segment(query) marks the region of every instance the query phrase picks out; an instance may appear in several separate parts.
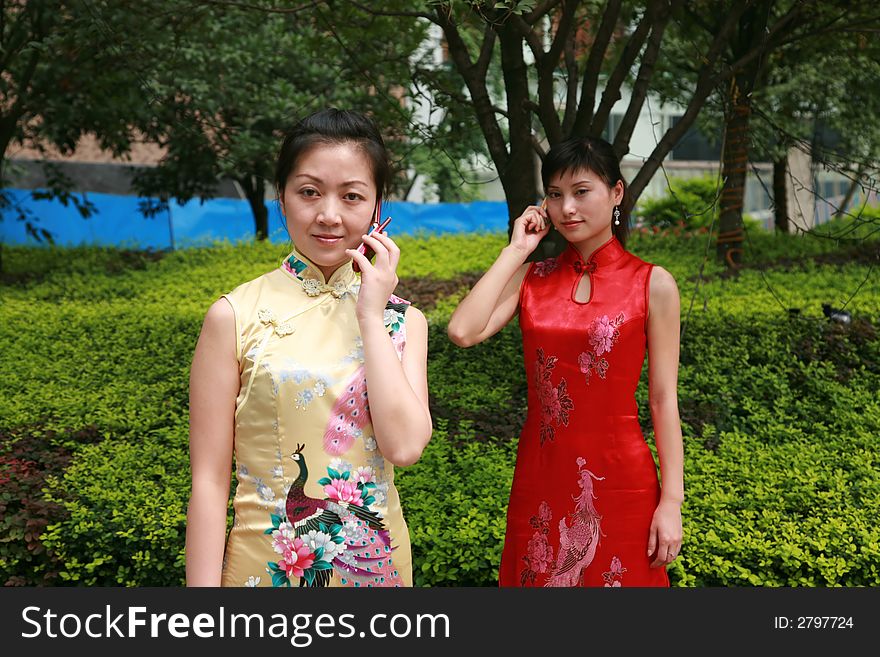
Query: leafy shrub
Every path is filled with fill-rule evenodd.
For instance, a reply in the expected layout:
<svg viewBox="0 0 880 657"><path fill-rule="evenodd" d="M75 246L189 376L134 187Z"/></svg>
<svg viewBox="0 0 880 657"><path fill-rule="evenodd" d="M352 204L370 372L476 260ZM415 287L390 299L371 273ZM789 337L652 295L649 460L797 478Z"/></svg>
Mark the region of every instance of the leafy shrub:
<svg viewBox="0 0 880 657"><path fill-rule="evenodd" d="M635 213L642 224L653 227L666 228L680 226L690 230L709 226L717 215L717 202L719 191L719 183L716 177L703 176L691 178L671 180L671 192L660 198L640 200Z"/></svg>
<svg viewBox="0 0 880 657"><path fill-rule="evenodd" d="M662 237L636 233L628 246L638 255L674 273L682 295L683 335L679 392L686 451L685 548L669 574L676 585L877 585L880 497L876 444L880 431L880 340L880 298L871 278L870 241L854 256L842 237L750 235L745 268L735 277L724 276L711 255L711 236L694 233ZM12 284L0 288L1 431L21 438L34 423L52 440L32 439L33 453L24 454L25 444L3 439L0 475L34 464L8 478L21 488L4 487L2 529L17 538L0 543L0 574L13 583L178 585L183 579L184 513L190 486L186 448L188 368L202 317L214 297L277 265L283 247L251 244L187 250L155 259L101 249L4 249L4 261ZM505 241L504 235L399 240L406 253L401 275L412 280L419 298L429 300L429 380L436 433L421 462L397 474L412 539L416 582L421 585L493 584L497 574L516 439L525 413L526 387L518 328L513 324L485 343L462 351L444 336L449 315L478 272L487 269ZM31 519L49 524L37 541L47 552L30 551L21 527ZM852 311L854 320L848 327L827 322L821 312L823 302ZM645 378L637 391L645 437L653 444ZM799 319L788 319L789 307L800 308ZM84 435L69 429L92 426ZM845 230L847 218L831 228Z"/></svg>
<svg viewBox="0 0 880 657"><path fill-rule="evenodd" d="M48 527L42 539L49 550L53 550L65 566L58 575L65 583L80 585L166 586L182 584L184 579L184 549L186 506L189 494L188 457L181 437L160 432L144 435L137 443L119 440L82 447L63 477L50 479L47 500L65 506L68 517Z"/></svg>
<svg viewBox="0 0 880 657"><path fill-rule="evenodd" d="M506 524L506 511L513 470L515 443L487 444L471 431L468 435L463 428L454 442L448 439L446 419L439 419L431 442L418 463L397 473L396 478L411 536L414 567L414 584L418 586L497 586L497 576Z"/></svg>
<svg viewBox="0 0 880 657"><path fill-rule="evenodd" d="M56 554L42 543L42 534L49 523L58 521L65 516L64 508L57 503L44 499L43 492L47 478L62 474L70 460L72 447L94 441L96 437L93 427L74 434L59 435L34 426L0 434L0 580L7 586L27 586L52 584L58 576L58 569L64 566Z"/></svg>

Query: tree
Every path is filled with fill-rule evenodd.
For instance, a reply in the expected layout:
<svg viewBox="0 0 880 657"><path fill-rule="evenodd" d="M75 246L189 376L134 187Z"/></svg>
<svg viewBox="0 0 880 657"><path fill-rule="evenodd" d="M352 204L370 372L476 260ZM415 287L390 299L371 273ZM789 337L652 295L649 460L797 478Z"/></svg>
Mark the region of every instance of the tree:
<svg viewBox="0 0 880 657"><path fill-rule="evenodd" d="M685 3L671 35L673 56L667 59L667 78L693 79L703 68L685 53L697 56L715 43L719 32L735 16L729 38L720 52L719 69L732 73L725 79L719 79L716 89L723 120L722 187L720 198L717 255L731 267L739 266L743 249L743 203L750 150L757 146L756 153L774 160L774 178L780 186L785 180L784 155L792 143L804 140L804 117L815 114L818 105L833 107L827 101L833 93L835 74L829 65L833 60L839 67L842 57L829 56L823 47L840 54L839 44L853 39L852 34L876 30L880 24L880 12L867 6L855 7L846 2L807 3L798 1L755 0L729 3L729 13L718 11L717 3ZM755 107L762 103L761 117L776 125L774 129L763 126L760 139L753 139ZM821 69L829 78L815 80L806 87L793 88L792 83L799 76L803 84L810 76L810 69ZM678 90L667 94L683 103L689 91L687 83ZM787 215L781 202L785 195L777 190L776 199L779 208ZM844 97L838 96L837 112L849 103Z"/></svg>
<svg viewBox="0 0 880 657"><path fill-rule="evenodd" d="M51 235L37 225L36 218L13 202L11 195L4 191L10 146L20 144L41 150L51 146L64 153L72 151L81 135L87 132L95 134L103 147L121 155L129 149L131 135L129 120L141 109L138 94L132 92L133 79L129 72L118 66L117 57L101 44L106 43L92 13L93 6L108 4L108 11L131 26L138 17L138 4L125 2L105 3L68 2L63 0L0 1L0 146L3 154L0 160L0 218L11 215L24 222L29 233L37 239L51 239ZM50 167L46 172L48 189L33 195L38 198L59 197L62 202L75 204L84 217L94 210L84 198L71 192L70 183L58 170Z"/></svg>
<svg viewBox="0 0 880 657"><path fill-rule="evenodd" d="M257 1L250 3L193 1L184 11L199 18L174 34L173 52L153 60L148 89L153 98L150 120L140 127L148 137L165 148L167 153L156 168L141 172L134 181L141 194L148 197L146 211L153 214L174 198L181 203L195 197L205 199L215 195L218 180L226 177L237 182L252 208L257 238L268 237L268 212L264 202L273 180L275 155L283 131L303 115L327 105L355 107L372 114L389 137L391 151L402 151L411 118L409 110L402 105L396 81L408 74L409 61L424 37L422 26L410 25L403 29L386 18L360 17L337 24L323 2L278 10L273 4ZM395 33L394 39L379 39L373 35ZM137 53L137 43L129 44Z"/></svg>
<svg viewBox="0 0 880 657"><path fill-rule="evenodd" d="M465 82L468 92L467 101L481 130L507 196L511 219L537 197L535 153L541 154L543 139L551 145L570 135L601 135L625 83L631 85L631 97L613 144L620 158L625 155L639 114L647 98L670 20L684 3L679 0L641 4L612 0L600 7L598 3L569 0L522 1L518 2L431 2L429 10L383 11L356 5L374 14L392 13L431 21L442 29L452 63ZM693 123L702 105L719 83L731 77L736 71L718 69L721 52L747 2L735 3L702 55L701 64L683 118L666 132L631 185L633 203L672 147ZM487 73L494 59L499 59L504 82L503 96L496 105ZM473 47L465 36L476 29L482 36ZM598 90L603 82L605 87L597 103ZM525 51L535 63L527 62Z"/></svg>

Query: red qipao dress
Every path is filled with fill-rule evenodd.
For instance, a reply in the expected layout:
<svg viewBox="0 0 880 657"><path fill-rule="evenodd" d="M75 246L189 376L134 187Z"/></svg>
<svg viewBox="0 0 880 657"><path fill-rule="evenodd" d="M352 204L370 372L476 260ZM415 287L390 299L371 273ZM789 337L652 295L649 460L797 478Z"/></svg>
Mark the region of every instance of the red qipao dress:
<svg viewBox="0 0 880 657"><path fill-rule="evenodd" d="M665 568L651 568L647 550L650 525L660 494L656 465L639 426L635 394L646 352L646 322L649 278L652 266L626 251L615 237L598 248L586 262L572 245L559 256L531 265L521 287L520 319L528 384L528 414L520 439L508 511L506 535L499 576L500 586L669 586ZM590 276L590 299L583 303L575 300L575 292L583 275Z"/></svg>

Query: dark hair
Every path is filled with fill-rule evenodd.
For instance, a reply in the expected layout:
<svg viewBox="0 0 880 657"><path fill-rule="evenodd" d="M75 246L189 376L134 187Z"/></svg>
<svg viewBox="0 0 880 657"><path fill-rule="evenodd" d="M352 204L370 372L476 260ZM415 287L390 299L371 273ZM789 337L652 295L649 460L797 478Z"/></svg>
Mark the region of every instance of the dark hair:
<svg viewBox="0 0 880 657"><path fill-rule="evenodd" d="M627 185L620 171L619 161L610 143L602 139L586 137L573 137L556 144L550 148L543 161L541 173L543 186L546 191L553 176L576 170L588 170L599 176L610 189L619 181L623 184L624 193L620 205L620 225L615 225L612 221L612 234L625 246L629 231L628 192Z"/></svg>
<svg viewBox="0 0 880 657"><path fill-rule="evenodd" d="M389 156L381 135L373 121L359 111L328 108L314 113L300 120L285 134L278 153L275 175L275 183L277 194L282 195L288 178L301 156L316 144L335 144L352 143L357 145L367 156L370 162L379 200L383 197L390 178L390 165Z"/></svg>

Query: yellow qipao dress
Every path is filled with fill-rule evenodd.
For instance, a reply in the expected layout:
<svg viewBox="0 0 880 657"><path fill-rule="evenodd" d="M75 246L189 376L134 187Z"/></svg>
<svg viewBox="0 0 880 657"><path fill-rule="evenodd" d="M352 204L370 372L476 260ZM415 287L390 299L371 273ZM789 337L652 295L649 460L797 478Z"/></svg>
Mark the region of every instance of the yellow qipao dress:
<svg viewBox="0 0 880 657"><path fill-rule="evenodd" d="M222 575L222 586L411 586L411 557L409 536L394 483L394 470L378 449L370 418L362 340L355 312L360 282L349 261L325 280L318 267L294 250L279 268L240 286L226 296L235 312L241 388L236 403L234 448L237 480L234 523L227 542ZM385 309L385 323L398 355L402 356L406 341L405 316L408 302L392 295Z"/></svg>

